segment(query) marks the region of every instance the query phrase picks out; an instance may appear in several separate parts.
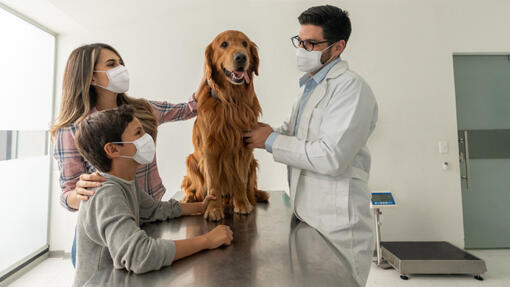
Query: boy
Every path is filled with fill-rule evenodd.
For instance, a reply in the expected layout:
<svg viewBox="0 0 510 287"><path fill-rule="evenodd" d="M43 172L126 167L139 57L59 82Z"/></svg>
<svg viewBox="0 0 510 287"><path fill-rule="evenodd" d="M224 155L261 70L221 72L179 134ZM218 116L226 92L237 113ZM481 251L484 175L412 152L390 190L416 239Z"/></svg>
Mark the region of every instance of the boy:
<svg viewBox="0 0 510 287"><path fill-rule="evenodd" d="M211 196L207 196L202 203L181 203L173 199L166 202L158 202L137 187L135 181L135 172L138 165L152 162L155 152L155 145L151 136L144 131L139 121L134 115L134 109L125 105L118 108L94 113L81 122L75 137L78 149L84 158L94 166L106 180L95 192L94 196L87 201L82 202L79 211L77 225L77 265L74 286L81 286L89 280L95 272L104 266L113 263L114 268L120 269L124 268L135 273L142 273L159 269L170 264L174 261L205 249L214 249L224 244L229 245L234 238L229 226L220 225L208 233L194 238L175 241L151 238L139 226L144 223L159 220L165 220L185 215L199 214L204 212L209 200L216 200Z"/></svg>

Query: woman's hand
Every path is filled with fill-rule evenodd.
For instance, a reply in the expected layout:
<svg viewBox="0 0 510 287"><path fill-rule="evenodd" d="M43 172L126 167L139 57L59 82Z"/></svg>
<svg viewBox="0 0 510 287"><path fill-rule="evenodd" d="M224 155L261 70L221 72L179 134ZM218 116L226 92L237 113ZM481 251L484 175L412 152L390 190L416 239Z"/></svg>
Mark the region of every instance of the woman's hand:
<svg viewBox="0 0 510 287"><path fill-rule="evenodd" d="M107 180L96 172L91 174L82 174L79 179L74 190L69 193L66 200L69 207L78 210L81 200L88 200L90 196L94 196L94 191L87 188L96 188L101 186L103 181L104 182Z"/></svg>

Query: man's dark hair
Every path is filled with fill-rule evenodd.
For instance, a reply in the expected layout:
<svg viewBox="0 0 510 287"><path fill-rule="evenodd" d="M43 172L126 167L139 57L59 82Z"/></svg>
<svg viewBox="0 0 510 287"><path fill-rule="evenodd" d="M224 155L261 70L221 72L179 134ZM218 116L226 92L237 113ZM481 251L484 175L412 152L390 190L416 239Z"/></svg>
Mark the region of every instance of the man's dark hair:
<svg viewBox="0 0 510 287"><path fill-rule="evenodd" d="M104 147L106 143L113 142L121 142L123 133L127 126L134 118L134 109L128 105L123 105L118 108L97 112L90 115L80 122L78 129L75 135L75 141L80 154L93 166L100 171L107 172L111 170L112 160L106 154Z"/></svg>
<svg viewBox="0 0 510 287"><path fill-rule="evenodd" d="M337 7L329 5L325 5L323 6L318 6L312 7L301 13L301 14L298 18L300 24L305 25L309 24L322 27L323 31L323 37L331 44L340 40L345 40L346 44L351 34L351 24L348 12Z"/></svg>

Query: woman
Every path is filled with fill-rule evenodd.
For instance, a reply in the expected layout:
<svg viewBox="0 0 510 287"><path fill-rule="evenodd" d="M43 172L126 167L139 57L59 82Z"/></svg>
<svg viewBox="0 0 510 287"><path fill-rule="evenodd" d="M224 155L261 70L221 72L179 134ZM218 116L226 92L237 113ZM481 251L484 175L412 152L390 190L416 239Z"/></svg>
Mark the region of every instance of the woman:
<svg viewBox="0 0 510 287"><path fill-rule="evenodd" d="M189 102L174 105L166 102L150 101L130 97L125 94L129 87L129 75L122 59L118 52L109 45L98 43L79 47L72 52L68 60L64 74L61 106L59 115L51 130L52 138L55 144L54 157L57 161L60 173L60 182L61 190L60 203L70 211L77 211L81 201L86 200L93 195L94 191L86 189L100 186L105 179L98 175L93 167L79 154L74 141L74 134L77 128L77 124L88 115L97 111L114 108L127 103L135 108L135 116L140 120L144 130L156 140L158 125L166 122L190 119L197 115L197 102L193 95ZM136 171L136 183L155 199L160 201L166 190L158 173L156 157L152 163L140 166ZM72 251L72 261L75 265L75 240ZM202 79L199 89L205 84L205 79Z"/></svg>

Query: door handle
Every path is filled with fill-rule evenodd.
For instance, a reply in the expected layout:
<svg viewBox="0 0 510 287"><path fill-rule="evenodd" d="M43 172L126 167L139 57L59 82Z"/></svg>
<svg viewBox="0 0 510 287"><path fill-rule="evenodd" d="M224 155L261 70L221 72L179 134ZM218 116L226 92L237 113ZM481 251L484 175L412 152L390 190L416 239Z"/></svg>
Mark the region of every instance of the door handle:
<svg viewBox="0 0 510 287"><path fill-rule="evenodd" d="M466 174L465 176L461 176L462 179L466 180L467 190L469 193L471 190L471 176L470 163L469 148L468 131L466 130L462 133L464 133L464 137L463 141L464 145L464 152L463 156L465 165Z"/></svg>

